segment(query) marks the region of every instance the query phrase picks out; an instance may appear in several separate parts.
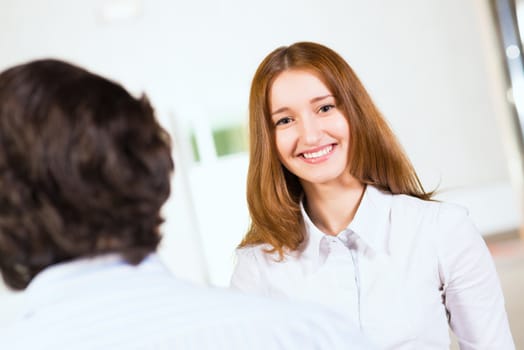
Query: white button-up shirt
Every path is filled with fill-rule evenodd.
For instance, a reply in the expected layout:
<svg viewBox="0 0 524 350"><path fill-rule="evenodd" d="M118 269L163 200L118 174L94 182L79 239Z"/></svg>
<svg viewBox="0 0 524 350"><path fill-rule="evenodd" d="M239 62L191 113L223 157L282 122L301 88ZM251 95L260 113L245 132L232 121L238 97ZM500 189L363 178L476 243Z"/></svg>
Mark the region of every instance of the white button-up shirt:
<svg viewBox="0 0 524 350"><path fill-rule="evenodd" d="M302 207L306 229L306 240L299 251L287 254L282 262L278 262L276 256L265 253L266 244L237 250L237 262L231 281L232 288L260 294L318 302L343 312L361 327L362 331L379 346L386 349L449 349L448 321L458 339L461 349L514 349L499 281L487 247L463 208L449 204L420 200L410 196L385 194L372 186L367 187L356 214L350 225L336 236L330 236L323 233L314 225Z"/></svg>
<svg viewBox="0 0 524 350"><path fill-rule="evenodd" d="M355 327L350 327L346 319L333 312L317 306L274 301L264 298L244 295L225 289L213 289L198 287L175 278L154 254L137 266L128 265L118 256L112 255L91 259L84 259L57 265L48 268L37 275L23 295L26 299L20 319L5 329L0 329L0 349L18 350L39 349L87 349L91 350L114 349L240 350L337 349L371 349Z"/></svg>

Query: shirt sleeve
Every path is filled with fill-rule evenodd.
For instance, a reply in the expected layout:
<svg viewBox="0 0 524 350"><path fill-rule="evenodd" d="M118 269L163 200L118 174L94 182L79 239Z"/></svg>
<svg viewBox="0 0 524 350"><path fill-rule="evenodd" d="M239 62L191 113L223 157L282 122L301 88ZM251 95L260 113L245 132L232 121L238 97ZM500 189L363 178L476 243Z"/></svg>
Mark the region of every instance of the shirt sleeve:
<svg viewBox="0 0 524 350"><path fill-rule="evenodd" d="M438 241L439 267L443 288L445 304L449 315L450 326L456 336L461 350L476 349L515 349L506 314L503 294L494 264L488 249L480 234L465 211L457 207L442 205L438 217L439 234Z"/></svg>
<svg viewBox="0 0 524 350"><path fill-rule="evenodd" d="M245 292L258 294L262 295L266 294L266 289L261 280L260 267L259 269L254 247L247 248L241 248L236 250L236 262L230 282L230 288Z"/></svg>

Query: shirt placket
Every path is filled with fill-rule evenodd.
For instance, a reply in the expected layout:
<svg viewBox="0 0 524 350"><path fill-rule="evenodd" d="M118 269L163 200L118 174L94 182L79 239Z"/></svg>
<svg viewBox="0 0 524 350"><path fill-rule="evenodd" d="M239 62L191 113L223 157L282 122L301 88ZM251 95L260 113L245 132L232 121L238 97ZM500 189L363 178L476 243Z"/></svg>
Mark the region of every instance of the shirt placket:
<svg viewBox="0 0 524 350"><path fill-rule="evenodd" d="M336 290L342 293L340 296L352 319L361 326L361 293L359 264L355 241L357 236L349 230L343 232L336 237L330 236L326 236L328 243L328 255L325 262L326 267L335 272L333 277L337 286Z"/></svg>

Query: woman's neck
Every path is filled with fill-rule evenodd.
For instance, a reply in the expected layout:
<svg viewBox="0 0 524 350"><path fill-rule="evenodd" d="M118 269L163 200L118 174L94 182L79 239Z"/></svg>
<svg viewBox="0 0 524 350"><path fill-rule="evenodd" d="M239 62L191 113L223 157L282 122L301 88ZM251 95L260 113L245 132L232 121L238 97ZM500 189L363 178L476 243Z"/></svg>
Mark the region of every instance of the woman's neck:
<svg viewBox="0 0 524 350"><path fill-rule="evenodd" d="M338 182L334 184L303 184L305 196L305 209L314 224L323 232L330 235L337 235L350 224L355 215L364 192L365 185L353 177L342 183Z"/></svg>

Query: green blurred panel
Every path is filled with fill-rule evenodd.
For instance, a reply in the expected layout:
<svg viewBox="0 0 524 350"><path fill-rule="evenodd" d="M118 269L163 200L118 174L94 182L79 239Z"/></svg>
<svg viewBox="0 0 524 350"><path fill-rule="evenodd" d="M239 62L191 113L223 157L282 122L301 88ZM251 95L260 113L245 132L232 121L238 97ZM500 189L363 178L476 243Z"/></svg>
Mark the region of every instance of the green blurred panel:
<svg viewBox="0 0 524 350"><path fill-rule="evenodd" d="M213 139L216 151L217 157L226 156L232 154L244 152L248 150L248 139L246 126L242 124L238 124L232 126L217 128L213 130ZM200 162L200 155L196 138L194 132L192 132L190 140L193 154L193 158L196 162Z"/></svg>
<svg viewBox="0 0 524 350"><path fill-rule="evenodd" d="M232 127L224 128L213 130L213 137L218 157L242 152L247 151L247 137L246 130L244 125L237 125Z"/></svg>

